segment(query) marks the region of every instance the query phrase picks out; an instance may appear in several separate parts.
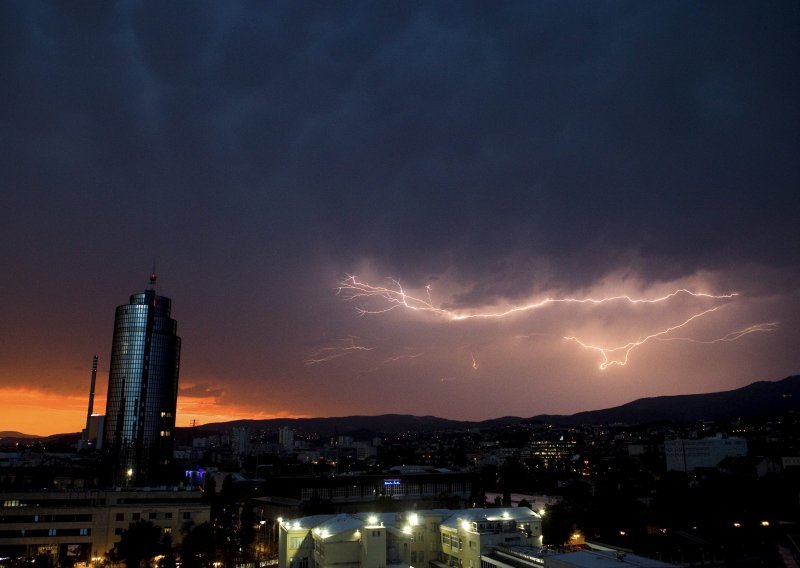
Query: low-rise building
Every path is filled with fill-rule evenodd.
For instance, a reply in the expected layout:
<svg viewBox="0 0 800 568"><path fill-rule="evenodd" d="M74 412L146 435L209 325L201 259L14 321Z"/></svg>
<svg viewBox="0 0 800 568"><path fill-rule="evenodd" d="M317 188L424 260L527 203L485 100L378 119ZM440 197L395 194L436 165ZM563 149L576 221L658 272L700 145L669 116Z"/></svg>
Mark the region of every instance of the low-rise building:
<svg viewBox="0 0 800 568"><path fill-rule="evenodd" d="M423 472L390 471L382 475L367 474L324 477L316 476L272 476L265 488L266 495L253 500L263 518L294 517L303 509L316 502L326 502L334 512L355 512L376 507L376 502L386 506L391 503L393 508L404 509L451 506L451 501L469 502L478 477L474 472L429 471L428 467Z"/></svg>
<svg viewBox="0 0 800 568"><path fill-rule="evenodd" d="M511 508L450 510L445 508L397 513L366 513L327 515L281 520L279 542L279 568L384 568L389 565L432 566L439 568L481 568L481 556L497 546L542 546L541 517L526 507Z"/></svg>
<svg viewBox="0 0 800 568"><path fill-rule="evenodd" d="M714 437L699 439L680 439L666 440L664 444L666 464L667 470L678 471L689 473L698 468L705 467L715 467L726 457L747 456L747 440L743 438L718 435Z"/></svg>
<svg viewBox="0 0 800 568"><path fill-rule="evenodd" d="M191 490L144 489L134 490L42 491L0 492L0 556L27 557L50 553L54 558L66 557L76 562L86 562L102 557L116 545L122 534L131 524L141 520L149 521L171 535L174 543L179 544L182 538L181 528L187 521L198 525L210 520L209 506L203 503L201 491Z"/></svg>

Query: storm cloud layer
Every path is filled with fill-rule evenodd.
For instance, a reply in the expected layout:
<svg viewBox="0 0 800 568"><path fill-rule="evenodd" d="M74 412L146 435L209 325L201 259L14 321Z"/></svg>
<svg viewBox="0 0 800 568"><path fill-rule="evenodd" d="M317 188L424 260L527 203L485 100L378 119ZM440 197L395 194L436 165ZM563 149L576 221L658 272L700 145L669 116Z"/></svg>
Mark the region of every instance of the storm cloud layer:
<svg viewBox="0 0 800 568"><path fill-rule="evenodd" d="M170 296L184 344L180 383L199 416L371 414L394 411L469 418L581 410L649 395L722 389L798 372L800 163L800 11L796 3L590 2L90 3L7 2L0 5L0 227L4 277L0 334L0 375L6 387L82 394L92 354L107 362L114 308L143 286L155 258L162 293ZM449 310L475 311L520 305L545 297L659 296L678 288L737 296L687 330L695 342L654 341L636 351L630 364L598 373L596 355L563 338L574 335L609 346L640 339L718 304L680 301L652 309L627 306L554 306L499 321L463 322L402 310L358 316L358 303L336 294L340 282L352 273L385 287L393 281ZM732 342L708 343L758 323L775 326Z"/></svg>

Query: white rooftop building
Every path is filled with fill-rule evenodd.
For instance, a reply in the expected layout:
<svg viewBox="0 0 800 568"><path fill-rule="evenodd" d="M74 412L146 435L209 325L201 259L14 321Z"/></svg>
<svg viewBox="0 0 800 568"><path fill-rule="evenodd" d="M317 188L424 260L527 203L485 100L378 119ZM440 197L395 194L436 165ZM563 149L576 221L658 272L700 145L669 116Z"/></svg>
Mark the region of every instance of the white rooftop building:
<svg viewBox="0 0 800 568"><path fill-rule="evenodd" d="M542 546L541 517L526 507L452 510L440 509L378 514L370 513L323 515L280 521L279 568L370 568L435 566L441 568L481 568L481 555L498 546Z"/></svg>

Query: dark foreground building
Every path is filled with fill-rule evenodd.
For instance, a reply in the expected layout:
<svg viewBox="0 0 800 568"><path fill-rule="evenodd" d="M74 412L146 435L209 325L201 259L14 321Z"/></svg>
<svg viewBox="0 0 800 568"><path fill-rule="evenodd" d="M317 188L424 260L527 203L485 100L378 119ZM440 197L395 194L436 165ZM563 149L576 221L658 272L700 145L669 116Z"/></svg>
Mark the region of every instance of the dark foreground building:
<svg viewBox="0 0 800 568"><path fill-rule="evenodd" d="M149 521L171 536L173 544L180 544L183 537L182 528L189 522L199 525L210 520L210 506L202 502L202 492L191 490L154 490L140 488L131 490L15 491L0 492L0 560L49 556L57 566L69 566L79 562L96 567L119 541L123 532L134 522Z"/></svg>
<svg viewBox="0 0 800 568"><path fill-rule="evenodd" d="M108 457L108 481L116 485L129 486L161 485L172 482L172 465L181 340L176 333L177 322L170 317L171 299L157 295L155 289L156 277L154 272L150 278L150 287L142 293L131 295L129 304L118 306L116 310L111 356L105 425L104 444Z"/></svg>

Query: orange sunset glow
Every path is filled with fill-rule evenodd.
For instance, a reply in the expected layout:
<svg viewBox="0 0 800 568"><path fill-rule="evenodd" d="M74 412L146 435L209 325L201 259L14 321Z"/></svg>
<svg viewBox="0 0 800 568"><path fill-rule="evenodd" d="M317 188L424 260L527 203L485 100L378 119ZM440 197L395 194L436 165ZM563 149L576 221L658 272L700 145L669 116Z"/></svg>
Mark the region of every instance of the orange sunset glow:
<svg viewBox="0 0 800 568"><path fill-rule="evenodd" d="M0 392L0 400L14 400L15 404L6 406L0 417L0 431L11 431L40 436L80 432L85 425L87 408L87 396L55 394L45 389L33 389L22 387L1 387ZM269 414L247 406L222 403L211 399L186 396L178 396L177 427L190 427L193 421L202 424L247 419L295 418L300 417L286 414ZM105 400L95 398L94 413L105 413Z"/></svg>

